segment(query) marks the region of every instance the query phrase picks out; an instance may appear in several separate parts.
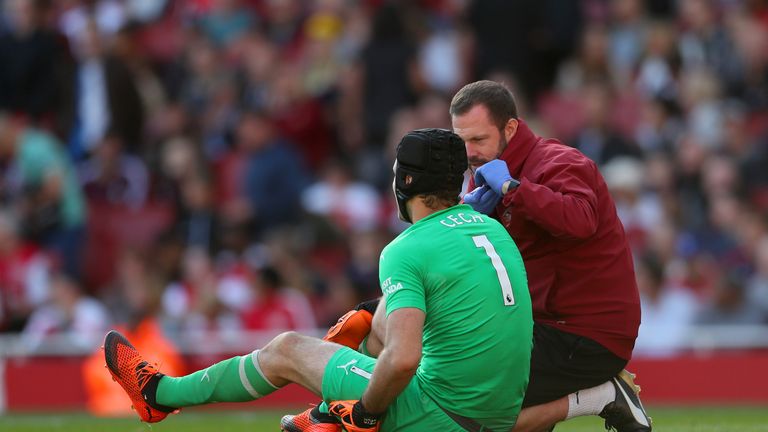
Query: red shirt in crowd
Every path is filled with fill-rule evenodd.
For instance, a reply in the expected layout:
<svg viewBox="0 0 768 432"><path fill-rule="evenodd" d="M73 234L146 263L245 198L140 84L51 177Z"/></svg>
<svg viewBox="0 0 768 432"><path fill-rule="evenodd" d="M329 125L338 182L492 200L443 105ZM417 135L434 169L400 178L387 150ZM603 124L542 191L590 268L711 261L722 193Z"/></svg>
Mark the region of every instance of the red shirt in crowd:
<svg viewBox="0 0 768 432"><path fill-rule="evenodd" d="M621 358L630 359L640 322L640 305L631 252L613 200L595 163L578 151L555 140L537 137L521 119L516 133L500 157L507 163L510 174L521 182L519 186L509 191L498 204L493 215L503 223L520 250L526 267L535 321L571 333L587 337L599 343ZM471 180L470 191L475 186Z"/></svg>

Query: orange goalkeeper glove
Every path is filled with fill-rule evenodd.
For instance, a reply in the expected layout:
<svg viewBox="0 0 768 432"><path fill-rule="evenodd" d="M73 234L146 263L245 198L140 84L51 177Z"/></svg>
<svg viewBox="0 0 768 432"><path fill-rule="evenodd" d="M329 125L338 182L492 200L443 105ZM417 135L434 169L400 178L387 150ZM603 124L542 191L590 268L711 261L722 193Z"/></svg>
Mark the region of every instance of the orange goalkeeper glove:
<svg viewBox="0 0 768 432"><path fill-rule="evenodd" d="M373 314L379 301L378 299L361 303L356 306L355 309L348 312L339 319L336 324L329 329L323 340L340 344L351 348L357 350L364 339L370 333Z"/></svg>
<svg viewBox="0 0 768 432"><path fill-rule="evenodd" d="M380 416L372 414L367 412L361 401L349 400L344 401L334 401L329 404L329 413L340 418L343 429L349 432L377 432L380 428L379 422Z"/></svg>

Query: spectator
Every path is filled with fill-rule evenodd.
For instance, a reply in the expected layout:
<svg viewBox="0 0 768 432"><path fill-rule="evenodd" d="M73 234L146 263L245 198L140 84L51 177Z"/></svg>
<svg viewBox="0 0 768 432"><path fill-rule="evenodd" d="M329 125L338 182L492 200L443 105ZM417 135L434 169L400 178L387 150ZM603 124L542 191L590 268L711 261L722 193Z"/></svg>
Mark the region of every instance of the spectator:
<svg viewBox="0 0 768 432"><path fill-rule="evenodd" d="M79 169L82 188L89 202L110 205L126 206L135 209L142 207L145 203L148 193L149 174L143 161L138 157L124 152L122 139L114 134L107 134L95 150L92 157L81 165Z"/></svg>
<svg viewBox="0 0 768 432"><path fill-rule="evenodd" d="M352 285L359 299L363 300L377 297L379 288L378 271L378 257L386 242L386 238L379 231L355 232L349 238L350 257L344 271L346 277Z"/></svg>
<svg viewBox="0 0 768 432"><path fill-rule="evenodd" d="M83 158L90 154L108 133L112 132L121 138L127 150L135 152L142 136L144 117L143 107L131 72L124 63L109 52L98 30L94 21L88 21L85 31L75 46L77 62L76 73L71 79L72 94L66 102L67 108L62 120L65 124L71 154L78 159Z"/></svg>
<svg viewBox="0 0 768 432"><path fill-rule="evenodd" d="M118 259L114 280L109 286L103 287L101 296L109 310L114 323L133 330L146 319L154 320L160 310L160 297L162 290L163 279L151 263L150 258L139 250L127 248L122 251Z"/></svg>
<svg viewBox="0 0 768 432"><path fill-rule="evenodd" d="M714 3L706 0L682 0L678 8L681 22L686 30L678 39L678 46L680 53L683 67L688 71L705 69L712 72L722 84L728 94L744 78L744 62L735 48L731 37L724 26L718 21L718 15Z"/></svg>
<svg viewBox="0 0 768 432"><path fill-rule="evenodd" d="M59 26L61 30L69 39L71 45L76 45L81 38L83 38L88 31L89 21L93 21L99 33L102 37L107 37L115 34L122 28L127 19L126 10L122 2L115 0L75 0L61 13L59 21Z"/></svg>
<svg viewBox="0 0 768 432"><path fill-rule="evenodd" d="M220 220L213 206L212 187L209 182L201 175L186 178L180 183L182 201L181 202L180 229L183 236L185 245L190 248L199 248L213 255L218 249L218 239L220 232Z"/></svg>
<svg viewBox="0 0 768 432"><path fill-rule="evenodd" d="M675 144L680 138L683 132L684 125L679 115L679 110L674 100L657 97L652 97L642 101L641 116L635 130L634 139L643 153L654 153L659 152L672 153Z"/></svg>
<svg viewBox="0 0 768 432"><path fill-rule="evenodd" d="M306 241L305 233L300 230L285 227L269 233L263 242L256 244L255 250L258 254L252 254L251 258L258 256L257 261L251 261L251 265L256 264L257 268L268 264L276 268L285 281L287 285L306 293L312 292L320 282L318 272L322 271L316 266L309 266L305 264L311 260L310 256L312 243Z"/></svg>
<svg viewBox="0 0 768 432"><path fill-rule="evenodd" d="M754 204L764 212L768 211L768 171L763 168L768 165L768 129L766 129L766 133L758 139L749 141L745 150L745 154L739 159L739 172L749 197Z"/></svg>
<svg viewBox="0 0 768 432"><path fill-rule="evenodd" d="M644 10L644 2L640 0L618 0L610 3L611 11L611 26L609 40L609 60L617 80L617 85L622 86L628 84L640 58L647 31L647 25Z"/></svg>
<svg viewBox="0 0 768 432"><path fill-rule="evenodd" d="M547 3L534 0L520 0L516 3L500 0L480 0L471 2L466 7L466 22L471 31L469 36L474 39L471 62L473 79L488 78L490 74L499 71L507 72L520 79L525 92L522 96L527 96L529 101L535 100L541 88L550 86L554 70L548 70L540 65L553 57L559 61L562 56L570 53L583 25L582 6L577 2L563 2L549 9ZM514 50L510 50L508 41L516 41ZM557 53L559 48L564 47L563 52ZM557 69L556 64L548 69ZM542 38L542 34L547 34L547 38Z"/></svg>
<svg viewBox="0 0 768 432"><path fill-rule="evenodd" d="M439 93L431 93L433 94L424 95L420 100L418 104L415 108L418 121L425 127L446 128L450 128L450 117L447 113L450 102L446 97Z"/></svg>
<svg viewBox="0 0 768 432"><path fill-rule="evenodd" d="M637 75L635 79L635 85L640 92L650 98L655 97L661 97L672 98L676 96L677 90L677 84L675 80L679 73L680 63L679 55L675 45L677 33L671 23L662 21L651 24L648 30L647 39L645 50L637 68Z"/></svg>
<svg viewBox="0 0 768 432"><path fill-rule="evenodd" d="M266 3L266 10L265 14L269 17L269 22L266 28L266 34L273 43L284 52L287 59L296 58L293 56L300 56L302 45L304 41L303 25L305 16L304 3L297 0L281 0L279 1L270 1Z"/></svg>
<svg viewBox="0 0 768 432"><path fill-rule="evenodd" d="M0 208L0 332L20 332L34 309L40 306L49 298L49 283L50 263L44 253L34 244L23 240L20 235L20 225L10 210Z"/></svg>
<svg viewBox="0 0 768 432"><path fill-rule="evenodd" d="M645 193L658 203L664 218L670 221L674 221L679 214L675 177L673 161L667 154L661 153L652 153L647 155L644 164L645 182Z"/></svg>
<svg viewBox="0 0 768 432"><path fill-rule="evenodd" d="M192 140L196 135L196 127L194 118L185 105L178 101L170 101L162 107L162 109L156 116L149 118L147 126L148 140L151 146L146 153L141 156L146 157L155 170L162 171L162 167L157 166L162 158L160 154L164 149L166 143L175 139L183 139Z"/></svg>
<svg viewBox="0 0 768 432"><path fill-rule="evenodd" d="M757 304L761 309L764 317L764 321L768 322L768 236L764 236L759 240L755 254L755 273L749 279L747 283L747 299L748 303Z"/></svg>
<svg viewBox="0 0 768 432"><path fill-rule="evenodd" d="M299 199L308 177L301 160L290 143L277 134L271 120L265 113L250 112L244 114L238 125L237 132L237 145L247 153L248 161L240 185L250 206L251 214L255 221L257 233L261 234L279 226L298 221L300 205Z"/></svg>
<svg viewBox="0 0 768 432"><path fill-rule="evenodd" d="M18 174L14 192L21 210L20 217L23 222L23 229L27 237L53 250L66 272L76 275L80 273L81 246L84 230L85 216L85 205L83 195L77 181L75 170L60 144L49 134L44 131L26 127L19 120L11 120L0 113L0 161L13 166Z"/></svg>
<svg viewBox="0 0 768 432"><path fill-rule="evenodd" d="M234 75L231 71L223 68L223 52L217 51L213 43L200 34L190 30L187 35L184 51L177 56L176 62L170 65L167 69L165 80L171 98L182 103L191 114L202 119L203 114L210 109L209 105L214 102L214 94L218 89L226 87L231 83Z"/></svg>
<svg viewBox="0 0 768 432"><path fill-rule="evenodd" d="M715 290L710 300L695 317L695 323L713 325L752 325L765 324L765 317L762 309L758 304L748 301L744 277L734 271L721 276L715 285Z"/></svg>
<svg viewBox="0 0 768 432"><path fill-rule="evenodd" d="M218 46L225 46L231 44L235 41L256 24L257 21L251 10L240 4L241 0L218 0L211 3L211 8L204 14L200 17L200 25L208 38Z"/></svg>
<svg viewBox="0 0 768 432"><path fill-rule="evenodd" d="M250 32L239 44L239 51L241 66L239 73L242 87L240 91L241 97L240 104L246 109L257 111L267 109L267 101L271 90L270 81L279 63L279 54L276 46L269 41L265 36L255 32Z"/></svg>
<svg viewBox="0 0 768 432"><path fill-rule="evenodd" d="M729 31L733 38L736 50L739 57L744 63L743 79L734 83L734 91L732 95L740 99L753 110L757 111L768 107L768 97L763 90L768 82L768 54L768 29L765 22L761 22L756 14L741 13L737 11L729 14Z"/></svg>
<svg viewBox="0 0 768 432"><path fill-rule="evenodd" d="M608 34L604 26L597 24L591 24L583 32L581 38L581 44L577 55L563 63L558 71L557 84L558 90L565 93L577 92L582 88L591 83L603 83L611 89L615 84L615 79L613 75L613 71L610 67L608 55Z"/></svg>
<svg viewBox="0 0 768 432"><path fill-rule="evenodd" d="M206 332L219 331L223 334L235 332L242 329L242 323L236 312L227 307L221 300L219 296L220 281L210 257L206 251L198 248L190 248L185 251L183 259L181 279L170 283L163 292L162 301L165 328L174 339L179 340L189 336L193 341L205 339Z"/></svg>
<svg viewBox="0 0 768 432"><path fill-rule="evenodd" d="M340 161L330 161L326 166L319 181L310 186L303 192L302 203L304 210L311 214L317 215L325 218L334 226L345 232L369 230L377 226L380 203L380 198L376 191L369 185L354 180L348 166Z"/></svg>
<svg viewBox="0 0 768 432"><path fill-rule="evenodd" d="M660 261L652 255L645 255L639 261L637 267L637 277L641 303L641 324L635 346L634 352L637 356L650 357L658 357L671 356L679 353L686 348L685 343L688 339L690 331L699 308L699 301L687 288L668 283L665 274L665 269Z"/></svg>
<svg viewBox="0 0 768 432"><path fill-rule="evenodd" d="M97 347L110 323L110 319L107 309L96 299L86 296L77 281L62 273L52 275L51 282L50 303L42 306L33 312L21 335L25 348L32 352L40 349L48 336L60 336L61 347L78 351L85 350L89 351Z"/></svg>
<svg viewBox="0 0 768 432"><path fill-rule="evenodd" d="M644 181L645 175L643 163L637 159L626 157L619 157L613 159L604 166L602 170L606 183L616 204L617 213L622 223L633 251L643 250L648 233L653 227L660 223L663 216L663 210L658 195L644 192Z"/></svg>
<svg viewBox="0 0 768 432"><path fill-rule="evenodd" d="M178 229L170 228L158 234L148 253L150 259L154 266L159 278L164 281L176 281L181 279L181 265L184 253L184 240Z"/></svg>
<svg viewBox="0 0 768 432"><path fill-rule="evenodd" d="M158 174L155 179L154 192L161 200L181 206L181 185L188 179L202 175L206 168L202 152L196 142L185 136L180 136L169 139L161 144L159 151L157 167Z"/></svg>
<svg viewBox="0 0 768 432"><path fill-rule="evenodd" d="M466 41L463 41L458 27L455 23L457 11L448 5L441 13L434 13L428 23L428 27L419 51L419 61L420 75L424 77L425 82L430 89L441 93L449 94L458 89L468 73L466 60L468 47Z"/></svg>
<svg viewBox="0 0 768 432"><path fill-rule="evenodd" d="M317 324L311 307L304 293L285 285L283 280L277 270L271 267L265 267L257 271L252 284L254 292L254 300L242 313L242 318L245 328L251 330L271 331L304 330L315 329Z"/></svg>
<svg viewBox="0 0 768 432"><path fill-rule="evenodd" d="M701 177L702 167L707 156L707 149L702 145L691 134L687 133L678 140L674 154L675 178L675 185L679 210L676 215L682 225L692 230L702 229L706 222L706 211L703 193L701 189Z"/></svg>
<svg viewBox="0 0 768 432"><path fill-rule="evenodd" d="M684 72L680 79L681 85L681 93L680 98L687 124L687 131L696 143L710 150L720 149L724 144L723 133L725 124L724 107L720 99L721 95L721 89L720 84L708 69L698 69Z"/></svg>
<svg viewBox="0 0 768 432"><path fill-rule="evenodd" d="M702 230L693 232L694 237L698 247L698 252L709 255L718 261L722 269L726 271L737 271L745 273L749 270L748 253L739 241L739 226L742 222L742 216L746 209L736 196L726 193L709 195L707 202L709 208L708 223Z"/></svg>
<svg viewBox="0 0 768 432"><path fill-rule="evenodd" d="M416 61L416 49L410 37L402 15L404 11L391 4L386 4L377 10L373 19L371 38L361 54L361 64L363 77L364 119L368 144L376 148L381 148L385 142L391 117L399 107L412 104L415 100L416 86L418 79L418 69Z"/></svg>
<svg viewBox="0 0 768 432"><path fill-rule="evenodd" d="M614 94L608 86L596 82L587 84L583 88L582 95L586 122L574 140L572 145L599 165L603 165L613 158L620 156L629 156L640 157L640 152L635 143L631 142L620 134L611 123L612 107L616 104Z"/></svg>
<svg viewBox="0 0 768 432"><path fill-rule="evenodd" d="M325 113L317 97L313 97L305 91L301 75L301 69L293 66L277 67L270 83L270 92L267 101L267 109L270 114L279 133L296 145L297 150L301 152L302 158L309 168L317 170L325 163L331 149L331 132L328 125Z"/></svg>
<svg viewBox="0 0 768 432"><path fill-rule="evenodd" d="M307 35L304 49L306 64L303 68L305 72L303 83L308 93L315 97L321 97L326 96L333 92L340 69L346 60L345 54L339 46L340 39L343 35L345 7L351 6L340 0L326 0L311 3L311 10L305 22L303 32Z"/></svg>
<svg viewBox="0 0 768 432"><path fill-rule="evenodd" d="M219 300L228 308L239 313L248 308L253 301L254 296L251 288L252 268L262 265L267 258L258 256L257 247L251 248L247 230L243 225L229 223L221 227L221 247L215 257L215 265L219 276L218 293Z"/></svg>
<svg viewBox="0 0 768 432"><path fill-rule="evenodd" d="M160 116L167 103L166 89L163 88L160 78L150 62L149 55L139 41L143 28L138 25L129 25L120 30L116 35L113 42L112 51L115 57L125 65L130 72L140 98L145 120L147 124L156 116ZM143 146L139 146L142 154L147 150ZM166 0L161 0L152 4L160 4Z"/></svg>
<svg viewBox="0 0 768 432"><path fill-rule="evenodd" d="M36 119L54 114L60 94L58 75L67 65L67 51L57 38L56 34L45 27L43 20L47 9L41 2L34 0L9 0L5 5L11 31L0 36L0 74L0 111L4 110L29 116Z"/></svg>

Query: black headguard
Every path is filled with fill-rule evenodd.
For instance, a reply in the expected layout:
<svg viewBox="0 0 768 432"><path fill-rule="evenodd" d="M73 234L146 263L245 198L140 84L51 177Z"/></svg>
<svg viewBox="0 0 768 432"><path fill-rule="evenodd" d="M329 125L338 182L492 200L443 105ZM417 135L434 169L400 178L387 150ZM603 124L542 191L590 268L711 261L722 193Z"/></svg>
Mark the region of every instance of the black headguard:
<svg viewBox="0 0 768 432"><path fill-rule="evenodd" d="M464 178L463 175L468 167L466 152L464 143L460 137L449 130L431 128L414 130L405 135L398 145L394 172L395 176L394 189L401 218L407 222L412 222L406 208L406 202L414 196L442 191L456 191L456 197L460 194Z"/></svg>

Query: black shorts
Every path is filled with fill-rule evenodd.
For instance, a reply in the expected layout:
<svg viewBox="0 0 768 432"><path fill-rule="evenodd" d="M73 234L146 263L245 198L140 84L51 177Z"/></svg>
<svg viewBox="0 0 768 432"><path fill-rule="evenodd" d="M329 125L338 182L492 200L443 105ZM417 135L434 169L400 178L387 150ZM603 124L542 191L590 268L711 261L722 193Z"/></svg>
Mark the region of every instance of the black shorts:
<svg viewBox="0 0 768 432"><path fill-rule="evenodd" d="M591 339L558 330L550 326L534 323L533 335L534 341L531 359L530 378L525 398L523 402L523 407L533 406L559 399L573 392L593 387L608 381L622 370L628 362L617 356L601 345Z"/></svg>

